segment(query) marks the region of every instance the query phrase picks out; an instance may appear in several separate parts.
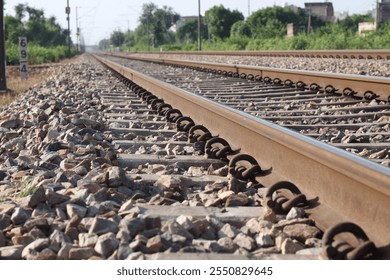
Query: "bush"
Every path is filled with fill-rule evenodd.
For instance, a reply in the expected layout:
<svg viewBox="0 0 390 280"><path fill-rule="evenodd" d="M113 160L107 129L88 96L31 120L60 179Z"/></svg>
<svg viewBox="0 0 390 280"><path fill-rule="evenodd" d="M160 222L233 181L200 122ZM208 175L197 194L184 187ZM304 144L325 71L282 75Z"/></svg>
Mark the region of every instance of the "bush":
<svg viewBox="0 0 390 280"><path fill-rule="evenodd" d="M178 45L171 45L166 44L159 46L159 50L160 49L163 51L180 51L182 50L182 46Z"/></svg>
<svg viewBox="0 0 390 280"><path fill-rule="evenodd" d="M68 56L68 46L44 47L29 43L28 46L28 64L39 64L51 62L57 62L64 58ZM18 45L12 44L8 44L6 47L6 54L7 64L12 65L19 65L19 49ZM76 54L76 50L73 47L71 50L71 56L74 56Z"/></svg>
<svg viewBox="0 0 390 280"><path fill-rule="evenodd" d="M18 65L19 63L19 50L17 45L8 43L6 45L6 61L8 65Z"/></svg>
<svg viewBox="0 0 390 280"><path fill-rule="evenodd" d="M354 30L347 28L343 25L338 23L332 23L316 28L308 36L304 31L291 38L287 38L281 35L268 38L266 37L253 39L247 36L241 36L235 32L228 38L222 40L214 37L208 40L202 40L202 50L317 50L352 49L390 49L390 23L381 23L377 32L366 33L364 36L358 36ZM185 44L175 43L171 45L167 44L155 48L151 47L152 51L159 51L160 47L165 51L172 51L176 50L191 51L198 50L198 46L197 42ZM147 50L147 44L145 40L140 40L130 49L133 51L143 51Z"/></svg>
<svg viewBox="0 0 390 280"><path fill-rule="evenodd" d="M305 33L301 33L296 36L292 38L288 39L290 40L290 48L288 49L299 50L303 50L307 49L309 45L309 41L308 38Z"/></svg>
<svg viewBox="0 0 390 280"><path fill-rule="evenodd" d="M249 43L250 40L251 39L246 36L233 36L227 39L227 44L230 45L229 50L245 50L248 43Z"/></svg>

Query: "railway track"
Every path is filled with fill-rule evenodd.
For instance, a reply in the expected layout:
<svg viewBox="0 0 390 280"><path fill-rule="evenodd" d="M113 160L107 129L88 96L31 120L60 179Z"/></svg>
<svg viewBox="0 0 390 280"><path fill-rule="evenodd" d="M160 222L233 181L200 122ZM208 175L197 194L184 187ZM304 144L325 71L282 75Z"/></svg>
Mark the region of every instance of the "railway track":
<svg viewBox="0 0 390 280"><path fill-rule="evenodd" d="M370 76L389 77L390 73L389 64L387 59L369 59L368 57L375 56L375 52L363 51L359 51L365 54L359 59L354 56L328 55L326 51L322 54L317 50L318 55L309 55L311 51L303 51L300 55L294 52L288 52L282 55L277 53L269 52L261 54L242 52L217 52L207 55L208 52L157 52L142 54L144 53L130 53L135 57L142 57L146 56L150 58L191 60L192 61L214 62L222 64L226 64L243 65L261 67L269 67L312 71L316 71L332 73L349 74L365 76ZM328 51L331 53L338 53L335 51Z"/></svg>
<svg viewBox="0 0 390 280"><path fill-rule="evenodd" d="M308 50L300 51L296 51L200 51L172 51L166 52L162 51L157 53L158 52L139 52L136 54L145 55L153 55L157 54L162 55L191 55L226 56L255 56L278 57L292 57L325 58L339 58L362 59L376 59L380 60L382 59L386 60L390 59L390 51L386 50L320 50L306 51Z"/></svg>
<svg viewBox="0 0 390 280"><path fill-rule="evenodd" d="M58 69L57 75L31 91L21 100L2 110L0 116L0 139L2 144L0 170L0 259L235 259L318 259L321 251L320 244L321 230L314 226L314 220L306 217L303 210L291 210L288 217L284 214L276 214L261 206L267 190L253 180L241 180L227 175L235 164L228 165L224 153L230 150L217 152L214 146L224 143L210 143L209 151L223 156L204 158L207 143L197 141L203 128L193 129L192 134L184 130L193 124L184 117L182 131L172 121L181 116L179 112L166 106L135 85L115 74L120 80L113 77L97 63L90 60ZM311 255L294 254L307 249Z"/></svg>
<svg viewBox="0 0 390 280"><path fill-rule="evenodd" d="M0 158L0 259L322 259L389 258L388 214L389 208L388 168L366 160L238 110L181 89L123 66L123 60L96 57L113 75L93 60L88 59L58 70L57 76L31 91L21 100L0 111ZM228 84L232 77L222 77Z"/></svg>
<svg viewBox="0 0 390 280"><path fill-rule="evenodd" d="M248 160L245 167L233 167L229 170L236 170L240 179L256 179L262 185L274 191L283 185L300 198L295 198L300 204L302 197L299 193L304 193L307 197L314 198L306 210L320 228L327 231L326 236L332 239L341 229L332 227L339 222L351 221L361 226L367 234L378 246L382 255L386 255L389 237L388 232L389 225L387 219L389 208L389 169L358 158L340 150L299 135L269 123L214 103L210 104L206 101L176 87L146 76L125 66L129 65L145 72L153 72L143 64L129 63L119 59L120 64L99 58L99 60L127 79L127 83L134 87L134 83L141 87L144 94L159 92L157 100L164 99L164 102L189 114L197 123L204 124L206 128L199 128L203 137L207 139L210 130L212 135L220 135L227 138L233 147L239 147L257 160ZM182 87L193 88L200 93L208 92L215 97L212 87L220 79L231 96L226 98L230 103L237 103L237 97L242 100L247 92L242 92L238 95L233 92L233 85L238 85L242 88L257 77L251 73L245 73L245 79L234 79L224 76L244 76L242 71L235 66L236 72L229 73L228 69L216 69L219 65L213 64L211 70L204 71L207 67L198 67L204 72L196 79L193 75L180 68L180 74L168 75L174 69L164 70L157 65L153 65L155 77L162 76L171 83L178 84ZM288 90L292 96L298 95L303 99L317 104L324 97L319 88L301 89ZM282 79L278 82L273 85L266 81L265 89L288 103L278 91L282 90ZM342 107L359 104L359 106L368 107L364 100L356 100L356 94L354 99L342 97ZM332 105L341 101L334 91L327 91L326 95ZM282 206L273 200L275 195L268 194L268 205L282 211ZM355 250L350 255L359 255L363 249L372 246L366 244ZM354 227L349 224L340 227L347 231L356 231ZM194 85L194 80L208 80L205 84ZM348 128L354 127L354 123L346 121L343 125ZM290 199L277 196L276 200L281 200L283 204ZM169 61L169 63L183 66L184 62ZM375 104L385 110L387 104ZM379 101L388 97L383 92ZM224 99L223 94L219 93L217 99ZM236 164L238 160L228 157ZM357 229L357 234L366 237ZM368 210L362 213L356 209ZM218 79L215 74L205 72L217 72ZM269 95L263 105L268 103ZM279 111L281 105L275 104ZM352 249L348 247L344 254ZM290 185L298 187L298 191ZM372 98L366 94L366 99ZM317 134L311 130L310 134Z"/></svg>
<svg viewBox="0 0 390 280"><path fill-rule="evenodd" d="M255 236L258 218L265 215L265 209L260 207L261 199L257 190L259 186L251 182L240 181L227 177L228 169L225 160L204 157L204 143L189 141L192 137L185 131L178 131L173 120L181 115L176 111L172 111L168 119L158 106L145 96L141 99L140 88L134 85L130 94L127 88L119 85L114 92L101 94L102 101L107 107L106 114L112 135L113 143L119 147L118 164L125 169L134 182L137 189L132 195L131 201L136 205L144 219L155 221L156 225L151 225L152 229L140 234L151 238L146 243L130 244L134 250L145 254L145 258L162 259L248 259L256 258L283 259L304 259L319 258L319 249L313 256L292 255L293 251L283 249L283 253L270 244L263 246L257 244ZM174 234L172 245L165 244L170 234ZM249 230L254 232L248 234L248 227L253 223ZM102 86L105 93L108 85ZM311 220L302 221L310 224ZM238 250L242 253L233 255Z"/></svg>
<svg viewBox="0 0 390 280"><path fill-rule="evenodd" d="M177 69L160 67L156 66L149 70L146 65L136 64L128 65L147 72L154 77L218 102L246 112L250 114L300 132L301 133L367 158L373 161L389 166L389 134L388 127L390 123L388 101L389 97L388 90L390 79L370 78L355 76L293 71L262 68L221 64L203 64L199 62L193 62L150 58L154 62L162 62L172 65L185 65L187 62L189 67L204 71L202 73L188 69ZM220 76L210 75L210 71L219 72ZM147 58L134 58L138 60L147 60Z"/></svg>

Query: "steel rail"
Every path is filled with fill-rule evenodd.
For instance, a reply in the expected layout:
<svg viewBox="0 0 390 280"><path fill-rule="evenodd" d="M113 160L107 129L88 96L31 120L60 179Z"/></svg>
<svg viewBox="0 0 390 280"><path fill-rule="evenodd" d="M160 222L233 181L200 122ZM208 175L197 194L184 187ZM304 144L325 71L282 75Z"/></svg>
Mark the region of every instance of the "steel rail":
<svg viewBox="0 0 390 280"><path fill-rule="evenodd" d="M376 164L321 142L312 139L290 130L257 118L238 110L230 108L153 78L102 57L94 56L103 64L147 90L154 93L166 102L190 116L196 123L203 124L215 135L220 135L229 141L233 147L240 147L242 151L251 155L257 160L263 169L272 168L271 175L259 178L259 182L268 187L279 181L286 180L293 183L309 198L318 198L316 205L306 210L321 229L325 230L339 222L345 221L354 222L364 229L370 239L375 242L377 246L388 246L390 242L390 169Z"/></svg>
<svg viewBox="0 0 390 280"><path fill-rule="evenodd" d="M209 55L232 56L258 56L281 57L298 57L321 58L333 58L356 59L381 59L390 60L390 50L381 49L376 49L374 50L302 50L286 51L282 50L262 51L173 51L151 52L135 52L138 54L181 55Z"/></svg>
<svg viewBox="0 0 390 280"><path fill-rule="evenodd" d="M210 70L239 75L247 78L250 75L261 79L266 80L270 83L279 84L294 85L298 87L307 89L313 87L318 90L327 91L356 96L367 99L376 99L386 101L390 101L390 78L368 76L348 74L340 74L298 70L242 65L215 63L172 59L143 57L118 53L110 54L111 56L142 61L197 68L197 69Z"/></svg>

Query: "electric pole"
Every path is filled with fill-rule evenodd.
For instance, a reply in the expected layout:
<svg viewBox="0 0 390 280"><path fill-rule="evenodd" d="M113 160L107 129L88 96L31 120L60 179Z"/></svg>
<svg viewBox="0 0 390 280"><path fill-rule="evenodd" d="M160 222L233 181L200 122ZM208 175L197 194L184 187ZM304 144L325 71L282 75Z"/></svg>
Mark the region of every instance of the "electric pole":
<svg viewBox="0 0 390 280"><path fill-rule="evenodd" d="M128 30L127 28L128 41L129 53L130 51L131 44L130 39L130 22L131 21L127 20Z"/></svg>
<svg viewBox="0 0 390 280"><path fill-rule="evenodd" d="M6 65L5 44L5 35L4 14L4 1L0 0L0 65L0 92L5 92L7 91L6 80Z"/></svg>
<svg viewBox="0 0 390 280"><path fill-rule="evenodd" d="M201 11L200 0L198 0L198 50L200 51L202 50L202 46L201 31Z"/></svg>
<svg viewBox="0 0 390 280"><path fill-rule="evenodd" d="M70 58L71 52L71 48L70 31L70 14L71 10L70 12L69 0L67 0L67 5L66 10L65 10L67 15L68 29L68 55Z"/></svg>
<svg viewBox="0 0 390 280"><path fill-rule="evenodd" d="M379 0L377 0L376 3L376 7L375 22L375 32L378 28L378 23L380 20L380 11Z"/></svg>
<svg viewBox="0 0 390 280"><path fill-rule="evenodd" d="M147 44L148 52L150 52L150 37L149 24L149 20L150 10L148 10L147 19Z"/></svg>
<svg viewBox="0 0 390 280"><path fill-rule="evenodd" d="M312 13L311 4L309 4L309 10L308 21L307 34L310 34L311 30L311 17Z"/></svg>
<svg viewBox="0 0 390 280"><path fill-rule="evenodd" d="M77 45L77 51L79 54L80 50L80 31L78 19L78 8L80 8L76 6L76 29L77 43L76 41Z"/></svg>

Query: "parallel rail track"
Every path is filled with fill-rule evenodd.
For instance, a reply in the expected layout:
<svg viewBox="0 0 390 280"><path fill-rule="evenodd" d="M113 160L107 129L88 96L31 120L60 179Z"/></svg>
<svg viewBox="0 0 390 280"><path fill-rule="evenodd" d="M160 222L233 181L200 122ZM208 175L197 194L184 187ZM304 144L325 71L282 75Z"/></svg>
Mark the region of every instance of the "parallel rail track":
<svg viewBox="0 0 390 280"><path fill-rule="evenodd" d="M379 59L390 60L390 50L312 50L314 51L306 50L302 51L296 50L298 51L185 51L171 51L167 52L163 51L159 52L138 52L138 54L173 54L184 55L182 54L191 55L211 55L234 56L257 56L280 57L298 57L321 58L339 58L362 59Z"/></svg>
<svg viewBox="0 0 390 280"><path fill-rule="evenodd" d="M288 70L281 70L288 78L282 83L278 77L276 82L267 77L248 78L252 75L240 74L219 70L215 67L227 68L231 65L212 64L204 63L202 68L198 67L194 68L203 72L186 69L177 70L173 67L166 67L155 65L152 69L134 62L126 64L126 60L119 63L133 67L140 67L156 78L170 83L221 103L273 122L344 149L388 166L390 162L389 137L388 127L390 119L389 105L384 101L371 100L372 94L362 99L353 94L342 95L333 91L321 90L317 83L309 87L286 84L294 74L290 76ZM333 83L344 83L344 88L349 86L350 75L331 75L327 88L334 88ZM315 77L316 73L301 71L302 76L307 75L307 79ZM168 60L175 65L185 66L186 61ZM377 78L380 86L390 80L386 78L381 79ZM378 84L372 83L370 89L377 90ZM355 80L361 80L359 76L354 76ZM208 72L219 73L219 75L213 75ZM166 60L157 60L160 64ZM187 63L193 68L193 62ZM344 92L353 92L345 88ZM146 61L147 57L140 59ZM274 69L277 74L279 69ZM151 61L156 62L155 57ZM125 58L128 56L118 55ZM332 77L337 79L332 81Z"/></svg>
<svg viewBox="0 0 390 280"><path fill-rule="evenodd" d="M317 197L319 201L315 207L310 207L308 211L322 229L326 230L339 222L351 221L361 226L370 238L379 246L384 247L383 251L388 253L388 246L390 238L388 231L390 227L388 217L390 213L390 187L389 182L390 174L389 169L370 162L280 127L218 104L199 97L189 92L150 77L116 63L103 58L97 58L104 64L149 92L155 93L167 103L191 116L198 123L202 123L216 135L220 135L229 140L230 144L253 156L260 164L263 170L272 168L272 173L258 179L264 186L269 187L280 181L288 181L297 186L302 193L311 198ZM230 69L213 69L220 72L226 71L229 76Z"/></svg>
<svg viewBox="0 0 390 280"><path fill-rule="evenodd" d="M369 100L376 99L389 101L390 95L389 89L390 85L390 78L375 77L358 75L350 75L348 74L342 75L330 73L275 68L243 65L238 65L184 60L137 56L126 54L116 53L112 56L142 61L159 63L179 66L190 67L199 70L203 70L212 71L238 77L247 77L259 80L263 80L269 83L284 85L291 87L324 91L328 93L340 93L349 96L354 96L364 98Z"/></svg>

